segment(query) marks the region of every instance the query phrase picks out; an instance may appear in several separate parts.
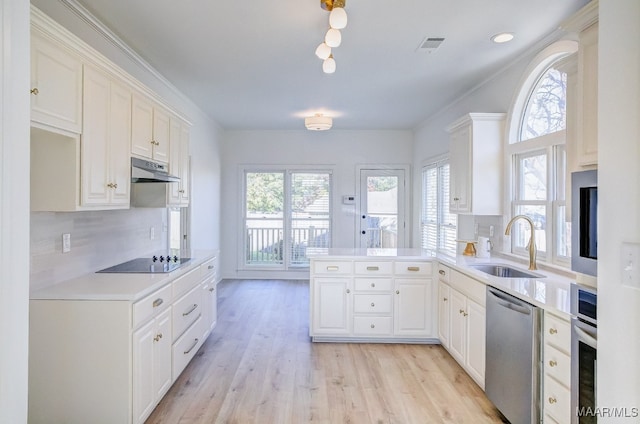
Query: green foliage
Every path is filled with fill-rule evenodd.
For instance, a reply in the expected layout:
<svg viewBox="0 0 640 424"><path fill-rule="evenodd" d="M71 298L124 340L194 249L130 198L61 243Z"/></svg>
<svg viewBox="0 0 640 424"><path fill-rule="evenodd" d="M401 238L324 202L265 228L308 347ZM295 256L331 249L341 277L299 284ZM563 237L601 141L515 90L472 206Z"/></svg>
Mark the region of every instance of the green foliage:
<svg viewBox="0 0 640 424"><path fill-rule="evenodd" d="M272 173L267 173L261 172L259 173L247 173L246 176L246 205L248 213L257 214L271 214L282 213L284 208L284 174L276 172Z"/></svg>

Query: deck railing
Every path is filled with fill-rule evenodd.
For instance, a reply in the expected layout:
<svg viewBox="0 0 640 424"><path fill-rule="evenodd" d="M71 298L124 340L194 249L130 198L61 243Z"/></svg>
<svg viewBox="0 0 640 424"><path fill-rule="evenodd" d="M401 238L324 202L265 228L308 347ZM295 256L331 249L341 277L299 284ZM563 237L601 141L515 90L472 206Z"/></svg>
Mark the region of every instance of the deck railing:
<svg viewBox="0 0 640 424"><path fill-rule="evenodd" d="M284 250L284 230L281 228L267 228L260 227L256 228L246 228L246 264L283 264L285 259ZM308 247L319 248L327 248L329 245L329 228L320 228L311 226L304 228L295 228L291 230L290 244L291 254L289 260L292 265L303 265L308 263L306 252Z"/></svg>

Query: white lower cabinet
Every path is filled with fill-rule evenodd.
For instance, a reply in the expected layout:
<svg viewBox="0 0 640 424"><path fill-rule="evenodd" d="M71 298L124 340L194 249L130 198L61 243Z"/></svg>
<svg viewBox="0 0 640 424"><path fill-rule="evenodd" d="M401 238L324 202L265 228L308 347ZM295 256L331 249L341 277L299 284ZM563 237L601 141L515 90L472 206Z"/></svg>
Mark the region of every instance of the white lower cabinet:
<svg viewBox="0 0 640 424"><path fill-rule="evenodd" d="M401 341L428 341L432 339L432 313L434 309L432 305L431 265L430 261L407 261L388 259L344 260L312 258L311 263L310 335L314 341L333 340L367 340L396 342Z"/></svg>
<svg viewBox="0 0 640 424"><path fill-rule="evenodd" d="M439 292L439 316L442 320L439 324L439 336L443 345L480 387L484 388L486 343L485 339L486 331L486 314L484 292L486 288L484 284L446 267L440 266L440 268L445 274L440 273ZM442 276L449 274L450 286Z"/></svg>
<svg viewBox="0 0 640 424"><path fill-rule="evenodd" d="M172 382L171 363L171 307L133 333L133 422L144 422L156 406L158 399L161 399L170 387Z"/></svg>
<svg viewBox="0 0 640 424"><path fill-rule="evenodd" d="M544 315L543 346L543 393L542 402L545 421L554 422L561 424L571 424L571 324L567 319L545 311Z"/></svg>
<svg viewBox="0 0 640 424"><path fill-rule="evenodd" d="M208 291L217 281L217 258L212 258L197 266L138 301L116 300L33 299L30 303L29 408L29 422L33 424L44 423L57 423L80 424L143 423L196 353L216 324L215 290ZM127 278L120 274L112 278Z"/></svg>

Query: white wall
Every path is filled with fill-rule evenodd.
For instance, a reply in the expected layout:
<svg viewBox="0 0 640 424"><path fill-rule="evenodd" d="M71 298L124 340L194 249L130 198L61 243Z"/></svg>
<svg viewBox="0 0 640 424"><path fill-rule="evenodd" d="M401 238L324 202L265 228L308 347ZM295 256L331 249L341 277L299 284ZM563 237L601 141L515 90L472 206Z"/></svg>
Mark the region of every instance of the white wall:
<svg viewBox="0 0 640 424"><path fill-rule="evenodd" d="M597 399L599 407L612 407L640 408L640 286L632 287L623 284L621 248L624 242L640 243L640 3L636 0L600 0L599 43L599 117L598 121L599 159L598 286L598 386ZM599 423L639 422L636 416L624 418L599 418Z"/></svg>
<svg viewBox="0 0 640 424"><path fill-rule="evenodd" d="M29 256L29 120L30 115L29 96L29 4L21 0L0 0L0 240L0 423L25 423L27 419L28 326Z"/></svg>
<svg viewBox="0 0 640 424"><path fill-rule="evenodd" d="M326 165L334 170L333 179L333 203L335 212L332 231L333 237L333 247L355 247L355 207L342 205L340 196L348 194L357 194L357 183L356 168L358 164L410 164L412 160L412 133L408 131L341 131L313 132L301 130L299 131L230 131L225 134L222 149L224 159L222 179L223 187L221 202L223 227L221 237L224 248L222 254L222 278L233 278L256 275L267 276L264 272L256 274L248 273L239 273L237 255L239 247L242 218L241 194L242 190L240 175L241 165L248 164L294 165ZM271 278L308 278L308 273L294 274L282 274L270 273Z"/></svg>
<svg viewBox="0 0 640 424"><path fill-rule="evenodd" d="M192 124L190 136L191 170L192 179L191 205L188 211L191 218L191 247L197 249L217 249L220 245L219 227L220 223L219 195L220 191L220 147L221 129L192 102L147 64L138 60L136 53L127 50L103 34L85 18L60 1L35 0L31 3L41 10L155 92L169 105L184 114ZM59 265L66 270L57 273L63 279L87 270L89 266L100 266L116 263L123 260L123 254L109 248L119 242L123 244L131 242L131 236L125 236L120 232L104 233L105 228L90 228L79 226L72 235L72 254L73 250L73 239L87 240L98 233L106 236L90 243L91 249L87 248L81 256L71 255L59 257L63 262ZM32 231L38 246L55 246L60 235L50 231L48 227L67 228L70 221L80 221L86 214L86 221L97 222L101 219L111 223L116 211L98 212L76 212L72 219L63 214L49 215L45 218L34 216ZM141 250L145 247L163 248L158 242L149 246L149 225L155 225L159 220L166 221L162 211L157 210L148 223L144 221L150 213L140 208L119 215L125 220L124 226L139 236L131 245L141 247L137 254L130 249L123 249L133 256L147 254L151 249ZM57 252L49 251L47 259L35 258L36 266L33 272L42 275L43 267L39 265L51 260ZM45 281L36 276L35 286L62 281L49 278ZM161 225L156 228L157 239L166 239L166 232L160 231ZM43 250L36 250L34 254L42 254Z"/></svg>

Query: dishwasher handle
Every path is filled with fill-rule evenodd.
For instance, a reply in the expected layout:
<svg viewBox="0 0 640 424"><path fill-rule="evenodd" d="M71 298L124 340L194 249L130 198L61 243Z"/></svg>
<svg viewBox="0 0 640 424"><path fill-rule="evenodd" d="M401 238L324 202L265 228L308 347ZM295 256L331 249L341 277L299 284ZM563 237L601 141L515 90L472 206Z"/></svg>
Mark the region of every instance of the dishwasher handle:
<svg viewBox="0 0 640 424"><path fill-rule="evenodd" d="M531 307L524 306L514 302L515 298L511 296L498 291L487 288L488 293L495 297L494 301L499 305L525 315L530 315L532 312Z"/></svg>

